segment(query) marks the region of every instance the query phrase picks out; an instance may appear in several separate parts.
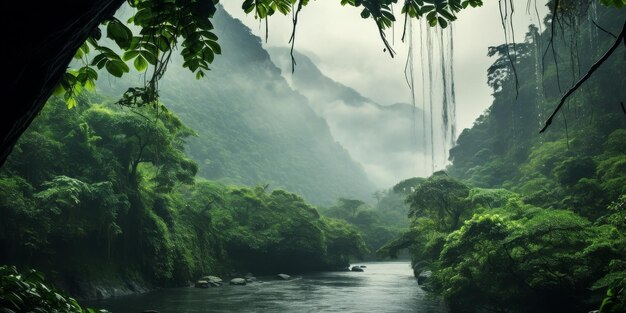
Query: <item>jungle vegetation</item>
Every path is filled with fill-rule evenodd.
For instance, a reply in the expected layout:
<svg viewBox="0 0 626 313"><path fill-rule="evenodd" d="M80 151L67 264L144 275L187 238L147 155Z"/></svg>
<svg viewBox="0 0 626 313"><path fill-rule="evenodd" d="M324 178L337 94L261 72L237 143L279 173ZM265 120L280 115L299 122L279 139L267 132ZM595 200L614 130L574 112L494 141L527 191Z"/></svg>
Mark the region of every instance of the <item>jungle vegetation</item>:
<svg viewBox="0 0 626 313"><path fill-rule="evenodd" d="M426 287L443 295L453 312L577 312L581 311L620 312L625 309L626 265L625 209L626 193L626 116L618 104L625 95L624 63L621 57L609 58L602 69L568 100L551 128L543 135L537 131L553 108L551 104L561 96L558 85L568 85L577 79L581 69L587 68L615 38L579 17L569 16L568 22L577 24L575 29L562 31L567 41L556 42L558 54L558 66L549 56L542 61L542 54L551 37L549 32L541 32L531 25L524 42L489 48L496 60L488 72L488 82L493 88L494 101L487 111L478 118L471 129L464 129L450 153L451 166L414 185L414 191L408 196L410 229L378 251L382 254L393 255L403 248L410 248L416 275L429 270L433 273ZM620 25L624 16L598 6L598 17L610 25ZM515 63L509 62L506 50L514 51ZM516 93L515 74L520 83ZM575 55L570 59L569 49L574 49Z"/></svg>
<svg viewBox="0 0 626 313"><path fill-rule="evenodd" d="M320 216L317 210L297 195L283 190L268 190L266 186L247 187L227 185L195 177L198 167L184 152L185 140L194 133L172 113L166 110L139 109L133 111L108 104L82 103L73 110L67 110L62 99L54 98L21 139L0 173L0 231L1 263L26 265L46 272L53 281L76 296L98 298L98 294L82 294L90 282L138 280L154 286L184 285L202 275L252 271L259 274L292 273L348 267L351 257L358 257L368 252L360 233L354 226L343 221Z"/></svg>
<svg viewBox="0 0 626 313"><path fill-rule="evenodd" d="M130 21L140 30L137 34L112 15L125 1L113 0L81 2L53 18L46 17L52 3L34 7L23 1L10 17L16 19L30 11L46 49L21 32L11 32L9 40L22 45L9 54L8 74L21 73L10 83L8 97L18 102L2 125L2 170L0 174L0 263L26 264L49 272L48 276L62 288L76 294L86 279L124 280L133 277L161 287L184 284L201 274L250 269L259 273L340 268L379 245L373 239L379 230L391 235L400 229L387 227L395 213L407 209L398 203L369 209L360 200L344 199L323 212L341 219L320 216L317 209L293 193L265 186L243 187L197 178L199 166L185 152L186 144L196 133L160 102L159 84L176 46L180 48L183 65L201 79L221 49L210 19L215 11L216 1L132 1L128 4L137 10ZM452 310L460 312L572 312L581 308L612 312L623 312L626 275L625 200L626 173L624 113L618 104L624 96L623 58L613 57L565 103L552 127L541 136L536 132L562 96L562 85L573 86L607 48L624 41L624 29L615 35L582 22L560 31L568 41L554 42L554 33L530 28L523 43L507 43L489 50L498 59L488 71L488 82L494 89L494 102L471 129L463 131L450 153L451 167L426 179L405 180L379 201L406 196L409 228L378 251L392 255L409 247L417 273L426 268L434 273L428 287L444 296ZM481 5L481 1L448 1L433 5L408 0L402 8L410 18L426 17L432 26L446 27L464 7ZM151 72L143 86L127 88L118 101L89 93L101 69L118 78L129 72L128 60L138 72ZM383 32L394 23L389 6L399 1L346 1L340 3L364 8L361 17L375 20L388 53L393 54ZM263 19L277 12L297 14L309 1L244 1L243 9ZM21 277L13 267L2 267L2 290L47 290L36 271ZM74 300L44 292L27 302L45 310L48 305L80 312ZM624 1L600 1L616 8L599 9L599 20L606 25L621 25ZM547 46L554 48L553 60L571 60L555 63L543 55ZM563 14L561 22L580 22L575 15ZM78 68L66 70L73 57L83 64ZM115 44L115 50L103 44L105 36ZM43 107L55 89L59 95ZM575 55L564 48L576 44ZM106 35L98 29L103 22ZM558 10L559 1L550 2Z"/></svg>

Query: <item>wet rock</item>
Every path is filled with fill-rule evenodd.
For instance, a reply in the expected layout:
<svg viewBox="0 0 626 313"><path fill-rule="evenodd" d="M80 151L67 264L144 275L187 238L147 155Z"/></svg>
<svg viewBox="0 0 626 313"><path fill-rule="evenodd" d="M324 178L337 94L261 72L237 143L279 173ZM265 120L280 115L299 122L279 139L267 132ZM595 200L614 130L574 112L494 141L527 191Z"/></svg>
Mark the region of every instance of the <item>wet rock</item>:
<svg viewBox="0 0 626 313"><path fill-rule="evenodd" d="M243 278L232 278L230 282L231 285L246 285L246 280Z"/></svg>
<svg viewBox="0 0 626 313"><path fill-rule="evenodd" d="M277 278L284 280L288 280L292 278L290 277L292 276L285 274L280 273L282 274L277 274Z"/></svg>
<svg viewBox="0 0 626 313"><path fill-rule="evenodd" d="M421 271L417 277L417 281L419 285L424 285L429 280L432 275L432 272L428 270L423 270L425 271Z"/></svg>
<svg viewBox="0 0 626 313"><path fill-rule="evenodd" d="M364 269L359 266L353 266L351 269L351 271L356 272L364 272Z"/></svg>
<svg viewBox="0 0 626 313"><path fill-rule="evenodd" d="M208 275L210 276L205 276L200 279L207 281L211 287L217 287L222 286L223 282L223 281L220 277L214 276Z"/></svg>
<svg viewBox="0 0 626 313"><path fill-rule="evenodd" d="M195 287L198 288L209 288L210 285L208 281L204 280L199 280L195 283Z"/></svg>

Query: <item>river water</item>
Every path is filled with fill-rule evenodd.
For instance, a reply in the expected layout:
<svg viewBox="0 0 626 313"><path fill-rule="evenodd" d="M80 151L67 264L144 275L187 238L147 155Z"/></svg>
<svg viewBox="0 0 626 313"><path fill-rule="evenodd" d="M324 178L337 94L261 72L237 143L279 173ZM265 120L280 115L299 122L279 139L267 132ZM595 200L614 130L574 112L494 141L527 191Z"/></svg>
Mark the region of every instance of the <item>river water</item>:
<svg viewBox="0 0 626 313"><path fill-rule="evenodd" d="M244 286L226 286L206 289L184 288L164 289L149 293L108 299L86 303L93 308L103 308L115 313L139 313L145 310L155 310L161 313L230 312L399 312L444 313L445 309L438 299L422 290L417 284L408 262L368 262L357 264L367 266L364 272L323 272L304 275L293 280L283 281L270 279Z"/></svg>

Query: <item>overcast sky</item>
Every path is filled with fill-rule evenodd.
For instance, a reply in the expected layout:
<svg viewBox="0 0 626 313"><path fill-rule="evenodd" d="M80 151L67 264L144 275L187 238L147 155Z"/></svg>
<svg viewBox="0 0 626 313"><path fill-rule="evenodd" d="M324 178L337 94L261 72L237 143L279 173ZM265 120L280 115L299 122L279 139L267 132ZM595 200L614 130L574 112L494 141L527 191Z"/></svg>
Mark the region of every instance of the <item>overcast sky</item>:
<svg viewBox="0 0 626 313"><path fill-rule="evenodd" d="M404 80L404 69L408 44L401 42L402 25L400 17L395 30L395 43L394 48L399 54L393 59L383 51L383 46L374 23L371 19L362 19L359 14L360 10L347 6L341 6L338 0L312 1L301 11L297 30L296 49L310 56L324 74L346 85L354 88L365 96L383 104L391 104L397 102L410 102L410 93ZM471 127L472 123L491 103L491 91L486 82L486 71L492 61L486 55L488 47L502 44L504 40L498 8L498 1L486 1L483 7L464 10L455 23L455 67L458 115L457 120L459 129ZM287 46L291 32L291 18L277 15L269 20L269 39L266 45L273 46ZM241 9L241 1L224 1L223 5L229 13L243 21L256 34L263 38L265 32L264 25L255 20L253 14L246 15ZM526 1L519 2L516 11L516 40L522 39L528 23L537 23L537 16L525 13ZM538 0L538 7L542 12L546 12L542 1ZM392 42L394 36L389 32L388 37Z"/></svg>

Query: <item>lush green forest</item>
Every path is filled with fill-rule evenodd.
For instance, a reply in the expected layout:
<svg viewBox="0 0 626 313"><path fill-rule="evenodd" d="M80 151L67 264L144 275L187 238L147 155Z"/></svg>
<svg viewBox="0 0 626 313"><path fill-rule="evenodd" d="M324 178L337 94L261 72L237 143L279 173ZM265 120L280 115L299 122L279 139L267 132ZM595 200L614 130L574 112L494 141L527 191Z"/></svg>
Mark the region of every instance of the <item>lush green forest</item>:
<svg viewBox="0 0 626 313"><path fill-rule="evenodd" d="M173 57L171 66L160 81L166 87L160 92L160 96L169 109L176 113L184 123L194 130L196 135L188 139L187 151L190 157L198 163L198 176L230 184L252 185L268 183L271 189L285 189L298 194L316 205L331 205L340 197L360 198L369 202L375 189L363 170L331 134L327 122L315 114L308 99L291 89L262 46L259 38L251 34L250 30L238 20L232 18L225 10L218 8L212 21L215 26L222 54L216 58L211 66L210 74L198 81L193 74L180 66L183 62L182 57ZM142 80L141 76L130 76L98 86L101 92L115 98Z"/></svg>
<svg viewBox="0 0 626 313"><path fill-rule="evenodd" d="M269 191L267 186L247 187L227 185L195 177L198 167L184 152L185 140L195 133L163 106L158 112L152 109L128 110L114 105L96 104L103 100L94 96L91 100L95 104L83 103L69 111L61 101L53 99L19 142L0 174L0 252L1 263L26 265L45 271L53 282L74 295L84 297L101 297L116 294L112 287L126 286L132 291L139 291L146 286L169 286L184 285L202 275L252 271L259 274L292 273L348 267L350 257L359 257L368 251L357 228L343 221L321 217L315 208L295 194L280 190Z"/></svg>
<svg viewBox="0 0 626 313"><path fill-rule="evenodd" d="M582 70L588 68L613 41L613 37L578 17L578 23L558 35L568 39L556 41L558 66L548 54L542 67L542 54L551 39L549 31L541 33L531 25L524 42L489 48L496 60L488 72L488 81L494 90L494 102L472 127L462 132L450 154L451 166L422 182L416 182L408 198L410 229L382 248L379 253L392 256L405 247L410 249L416 276L430 277L425 287L443 295L453 312L584 312L600 308L602 312L621 312L625 309L626 265L626 219L626 118L619 103L626 96L623 53L612 58L569 100L553 125L542 135L538 131L560 97L559 86L572 86ZM619 25L624 18L620 11L598 7L598 19L609 25ZM509 61L506 48L514 52L515 71ZM518 95L515 84L516 74L519 82Z"/></svg>
<svg viewBox="0 0 626 313"><path fill-rule="evenodd" d="M409 224L407 218L409 210L409 205L405 200L412 192L414 187L425 179L419 178L412 178L400 182L388 190L383 190L375 192L373 196L377 200L373 206L357 199L340 198L335 205L324 208L320 208L320 213L325 216L345 221L355 226L361 233L370 253L364 256L368 260L374 259L374 260L386 257L383 253L376 254L385 244L407 231Z"/></svg>
<svg viewBox="0 0 626 313"><path fill-rule="evenodd" d="M261 275L318 271L343 271L355 261L397 257L408 250L419 287L443 298L446 312L623 312L626 308L626 131L624 50L614 54L567 102L545 134L538 132L562 95L614 42L617 36L597 25L620 25L624 18L623 2L602 1L617 8L593 7L595 16L589 19L585 2L559 6L559 19L545 18L546 29L530 26L522 41L488 48L494 63L487 71L487 82L493 89L493 102L470 129L464 129L449 154L450 166L427 177L406 178L387 190L375 192L364 171L334 138L327 118L314 106L333 100L368 102L364 97L320 74L290 83L308 89L306 97L293 90L252 32L219 8L211 23L198 25L197 8L177 11L196 32L180 31L185 40L195 36L204 38L202 50L187 42L171 61L202 77L210 62L212 71L198 87L192 74L174 66L156 80L168 88L141 93L141 97L159 95L140 105L121 105L116 96L132 94L133 78L116 79L96 90L74 97L75 86L62 90L66 97L52 97L14 147L0 174L0 312L43 311L84 312L75 300L57 292L57 288L79 298L103 298L164 287L186 286L205 275L237 277L249 272ZM443 9L481 5L481 1L450 2L430 8L408 0L404 13L413 18L427 13L431 25L444 27L456 17ZM384 10L394 1L341 1L357 7L363 5L362 18L374 17L386 50L393 54L382 30L390 27L393 14ZM165 67L171 62L148 62L145 50L122 46L125 30L116 19L107 21L108 37L132 56L136 68ZM262 18L278 10L286 14L295 2L244 1L244 6ZM121 72L123 60L108 55L99 73L87 66L74 77ZM358 276L343 276L343 280L324 282L326 288L360 288ZM137 15L135 26L144 27L141 40L154 36L151 16ZM383 108L376 108L406 116L408 106L402 104ZM161 10L141 1L134 3L141 10ZM154 51L171 52L174 47L162 42ZM310 71L318 70L310 60L304 60ZM326 94L314 94L315 89L329 88ZM301 289L308 297L316 289ZM212 61L223 50L224 57Z"/></svg>

